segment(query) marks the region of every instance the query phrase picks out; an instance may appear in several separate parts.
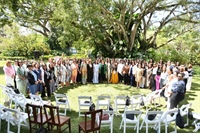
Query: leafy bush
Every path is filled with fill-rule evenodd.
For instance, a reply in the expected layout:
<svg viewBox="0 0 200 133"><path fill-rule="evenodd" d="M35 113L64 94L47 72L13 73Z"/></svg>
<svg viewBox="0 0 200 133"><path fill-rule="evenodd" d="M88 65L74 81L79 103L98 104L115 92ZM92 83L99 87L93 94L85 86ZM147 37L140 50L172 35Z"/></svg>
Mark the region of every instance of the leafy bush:
<svg viewBox="0 0 200 133"><path fill-rule="evenodd" d="M13 60L11 61L18 60L23 60L28 59L26 57L18 56L0 56L0 60Z"/></svg>

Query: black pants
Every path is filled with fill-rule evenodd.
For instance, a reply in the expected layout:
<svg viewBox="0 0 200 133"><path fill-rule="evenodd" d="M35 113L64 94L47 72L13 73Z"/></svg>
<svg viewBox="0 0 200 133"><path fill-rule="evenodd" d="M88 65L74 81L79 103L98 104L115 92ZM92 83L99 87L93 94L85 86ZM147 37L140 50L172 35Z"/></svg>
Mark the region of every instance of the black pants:
<svg viewBox="0 0 200 133"><path fill-rule="evenodd" d="M45 97L46 95L45 96L46 91L45 93L45 88L46 86L47 91L48 98L49 97L51 97L50 87L50 83L48 82L47 83L46 81L45 86L44 85L43 88L41 97Z"/></svg>
<svg viewBox="0 0 200 133"><path fill-rule="evenodd" d="M130 82L129 81L130 79L128 74L125 74L124 77L124 83L125 85L129 85Z"/></svg>
<svg viewBox="0 0 200 133"><path fill-rule="evenodd" d="M118 72L119 83L122 83L123 79L123 76Z"/></svg>
<svg viewBox="0 0 200 133"><path fill-rule="evenodd" d="M172 109L176 107L177 107L178 104L184 99L185 95L184 93L176 92L172 94L170 98L170 109Z"/></svg>
<svg viewBox="0 0 200 133"><path fill-rule="evenodd" d="M130 86L134 86L135 87L136 86L135 77L134 75L130 75Z"/></svg>
<svg viewBox="0 0 200 133"><path fill-rule="evenodd" d="M151 90L154 91L156 90L156 85L155 76L157 76L153 74L151 78L151 82L150 80L151 84L150 82L151 86Z"/></svg>

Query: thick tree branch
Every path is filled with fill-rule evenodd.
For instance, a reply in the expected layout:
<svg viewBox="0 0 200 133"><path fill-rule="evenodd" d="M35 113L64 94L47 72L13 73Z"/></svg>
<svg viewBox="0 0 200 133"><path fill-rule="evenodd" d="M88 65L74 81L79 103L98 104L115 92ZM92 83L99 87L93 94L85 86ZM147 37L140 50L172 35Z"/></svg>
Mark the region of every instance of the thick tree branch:
<svg viewBox="0 0 200 133"><path fill-rule="evenodd" d="M193 30L194 28L190 29L188 29L181 32L175 35L166 42L156 47L155 49L158 49L168 44L173 41L178 37L184 34Z"/></svg>

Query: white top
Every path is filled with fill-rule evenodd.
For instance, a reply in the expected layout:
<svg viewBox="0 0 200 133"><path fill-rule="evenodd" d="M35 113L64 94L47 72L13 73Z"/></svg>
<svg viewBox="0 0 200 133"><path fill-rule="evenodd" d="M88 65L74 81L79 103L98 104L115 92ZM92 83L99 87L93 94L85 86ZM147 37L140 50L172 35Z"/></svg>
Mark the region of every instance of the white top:
<svg viewBox="0 0 200 133"><path fill-rule="evenodd" d="M152 74L155 75L157 74L157 69L159 68L156 67L154 68L153 69Z"/></svg>
<svg viewBox="0 0 200 133"><path fill-rule="evenodd" d="M124 64L120 63L117 65L117 72L121 74L122 74L122 69L123 71Z"/></svg>

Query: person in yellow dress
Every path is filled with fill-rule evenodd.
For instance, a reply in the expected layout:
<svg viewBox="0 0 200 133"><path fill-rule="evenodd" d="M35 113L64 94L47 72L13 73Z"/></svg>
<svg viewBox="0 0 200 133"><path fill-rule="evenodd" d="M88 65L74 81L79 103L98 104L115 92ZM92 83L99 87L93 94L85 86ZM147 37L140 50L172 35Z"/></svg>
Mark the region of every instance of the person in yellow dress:
<svg viewBox="0 0 200 133"><path fill-rule="evenodd" d="M112 65L113 69L112 71L110 83L117 84L119 81L117 69L117 67L114 63L113 66Z"/></svg>

